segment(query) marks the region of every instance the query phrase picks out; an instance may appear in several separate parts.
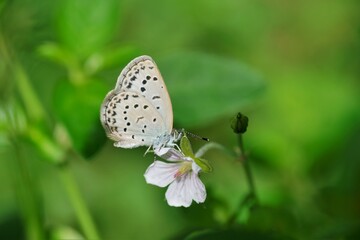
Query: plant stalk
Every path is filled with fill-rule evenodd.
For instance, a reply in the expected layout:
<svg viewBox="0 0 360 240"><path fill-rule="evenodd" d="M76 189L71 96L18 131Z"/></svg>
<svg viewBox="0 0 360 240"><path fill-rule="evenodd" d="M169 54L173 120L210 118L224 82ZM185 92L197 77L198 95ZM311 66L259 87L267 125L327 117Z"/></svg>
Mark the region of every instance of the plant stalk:
<svg viewBox="0 0 360 240"><path fill-rule="evenodd" d="M249 191L244 198L240 201L236 210L230 217L227 223L229 226L234 224L237 218L245 207L249 207L250 208L254 206L258 203L258 199L256 194L256 190L254 182L253 177L249 163L249 160L244 150L242 134L238 134L238 144L240 152L238 155L238 159L242 165L248 185Z"/></svg>
<svg viewBox="0 0 360 240"><path fill-rule="evenodd" d="M100 238L92 218L85 203L82 198L73 175L70 170L69 163L64 163L66 164L59 165L58 170L63 183L67 192L69 198L73 207L86 239L96 240L100 240Z"/></svg>

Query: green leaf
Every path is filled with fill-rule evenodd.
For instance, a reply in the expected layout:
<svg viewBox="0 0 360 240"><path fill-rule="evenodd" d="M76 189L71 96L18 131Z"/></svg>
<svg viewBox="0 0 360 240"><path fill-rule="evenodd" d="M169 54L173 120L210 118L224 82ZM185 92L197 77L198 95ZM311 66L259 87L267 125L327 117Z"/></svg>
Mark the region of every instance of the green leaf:
<svg viewBox="0 0 360 240"><path fill-rule="evenodd" d="M71 138L74 147L86 157L90 156L97 151L106 140L105 134L100 122L99 117L100 106L106 93L108 90L107 86L101 82L93 80L89 80L84 85L73 85L66 81L61 81L55 89L54 100L54 110L57 116L67 129Z"/></svg>
<svg viewBox="0 0 360 240"><path fill-rule="evenodd" d="M258 126L252 129L252 134L246 136L252 151L272 165L286 170L295 169L299 172L307 172L319 158L323 158L323 154L342 144L343 140L357 128L360 117L360 101L358 89L350 77L330 72L325 74L322 70L316 71L292 71L283 71L267 94L264 107L266 111L252 117L252 126ZM324 160L324 165L328 165L328 161ZM289 161L289 159L296 159L296 161Z"/></svg>
<svg viewBox="0 0 360 240"><path fill-rule="evenodd" d="M38 149L45 157L46 160L53 164L59 164L63 163L65 155L65 153L61 147L44 131L40 128L35 126L30 126L27 131L27 136Z"/></svg>
<svg viewBox="0 0 360 240"><path fill-rule="evenodd" d="M77 239L82 240L80 239L85 239L83 236L74 229L70 227L66 226L57 226L52 229L51 228L50 235L51 236L50 238L51 240L68 239Z"/></svg>
<svg viewBox="0 0 360 240"><path fill-rule="evenodd" d="M95 0L90 3L86 0L65 0L60 2L59 12L57 20L57 30L61 41L69 50L74 52L81 58L86 58L92 53L104 47L109 42L116 32L119 20L119 10L118 1L114 0Z"/></svg>
<svg viewBox="0 0 360 240"><path fill-rule="evenodd" d="M218 239L252 239L254 240L259 239L264 240L268 240L293 239L287 236L286 237L278 233L270 231L264 232L266 231L259 231L243 228L240 229L231 229L219 230L209 229L197 231L192 233L185 238L187 240L200 240L205 239L203 240Z"/></svg>
<svg viewBox="0 0 360 240"><path fill-rule="evenodd" d="M37 49L40 55L46 58L59 64L69 68L74 65L78 64L76 61L75 57L70 52L65 49L62 48L59 44L53 43L44 43Z"/></svg>
<svg viewBox="0 0 360 240"><path fill-rule="evenodd" d="M175 121L182 127L188 128L193 127L198 127L213 122L221 117L232 115L251 103L255 100L264 89L264 83L262 79L258 74L239 62L215 56L199 53L179 53L160 59L158 63L170 93L173 105Z"/></svg>
<svg viewBox="0 0 360 240"><path fill-rule="evenodd" d="M135 47L129 46L123 46L119 47L114 47L95 53L89 57L85 63L85 70L88 74L92 74L101 71L105 69L114 68L119 68L120 66L124 66L134 58L134 56L140 55L139 51Z"/></svg>

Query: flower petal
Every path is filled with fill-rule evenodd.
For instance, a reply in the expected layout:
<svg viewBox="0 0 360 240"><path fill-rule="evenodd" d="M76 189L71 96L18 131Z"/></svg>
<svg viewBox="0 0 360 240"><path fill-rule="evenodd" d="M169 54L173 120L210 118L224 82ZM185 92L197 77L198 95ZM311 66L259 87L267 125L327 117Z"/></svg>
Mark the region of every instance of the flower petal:
<svg viewBox="0 0 360 240"><path fill-rule="evenodd" d="M158 150L156 149L154 149L155 154L162 158L167 160L168 161L176 162L177 161L183 161L185 157L183 153L176 149L172 147L164 147Z"/></svg>
<svg viewBox="0 0 360 240"><path fill-rule="evenodd" d="M144 176L148 184L152 184L160 187L164 187L170 184L175 179L175 175L177 172L181 164L179 163L167 163L160 161L154 161L148 168L145 173Z"/></svg>
<svg viewBox="0 0 360 240"><path fill-rule="evenodd" d="M206 191L205 186L202 182L198 176L195 172L190 173L191 177L188 182L189 182L189 190L191 193L192 198L195 202L199 203L203 203L205 201L206 197Z"/></svg>
<svg viewBox="0 0 360 240"><path fill-rule="evenodd" d="M168 203L170 206L181 207L181 206L188 207L191 205L192 200L188 195L187 197L186 184L186 178L185 177L190 173L186 173L186 174L180 177L175 179L169 186L167 190L165 195Z"/></svg>
<svg viewBox="0 0 360 240"><path fill-rule="evenodd" d="M204 202L206 198L206 192L204 184L201 181L196 173L192 171L183 175L179 178L175 179L170 185L166 193L166 197L167 201L170 206L181 207L181 206L185 207L189 207L193 200L198 203Z"/></svg>

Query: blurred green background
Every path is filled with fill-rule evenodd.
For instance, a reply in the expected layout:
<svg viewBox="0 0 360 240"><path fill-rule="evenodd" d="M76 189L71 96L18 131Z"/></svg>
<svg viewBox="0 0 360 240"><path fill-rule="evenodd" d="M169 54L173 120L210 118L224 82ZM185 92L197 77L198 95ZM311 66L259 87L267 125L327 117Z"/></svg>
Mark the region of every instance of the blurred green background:
<svg viewBox="0 0 360 240"><path fill-rule="evenodd" d="M101 239L243 239L360 239L360 80L360 2L356 0L306 1L264 0L183 1L107 0L66 0L58 1L0 0L0 239L78 239L99 235ZM242 165L221 151L210 151L206 156L213 166L213 173L200 175L209 193L206 202L186 209L169 207L165 200L165 190L145 183L143 174L153 160L152 153L143 157L145 148L127 150L114 148L106 137L99 120L99 107L106 93L114 87L118 74L131 59L144 54L152 56L159 66L166 83L173 103L175 128L182 128L221 144L232 151L237 145L237 138L230 128L230 119L240 111L249 117L249 127L244 136L245 147L248 152L259 204L254 207L237 210L239 204L249 191ZM195 150L205 143L193 139ZM229 219L235 214L235 222L229 226ZM89 219L85 204L94 223Z"/></svg>

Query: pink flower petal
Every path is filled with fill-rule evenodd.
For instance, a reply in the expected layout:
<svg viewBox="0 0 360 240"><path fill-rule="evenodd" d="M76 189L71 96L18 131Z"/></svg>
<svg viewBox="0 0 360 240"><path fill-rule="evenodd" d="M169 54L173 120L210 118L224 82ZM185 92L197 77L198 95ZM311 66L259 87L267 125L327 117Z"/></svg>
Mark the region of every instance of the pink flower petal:
<svg viewBox="0 0 360 240"><path fill-rule="evenodd" d="M149 166L144 175L145 179L148 184L152 184L161 187L165 187L175 180L175 175L177 172L181 164L179 163L167 163L160 161L154 161L154 163Z"/></svg>
<svg viewBox="0 0 360 240"><path fill-rule="evenodd" d="M206 192L204 184L201 181L196 173L192 171L183 175L179 178L175 179L170 185L166 193L166 197L167 201L170 206L181 207L181 206L185 207L189 207L193 200L198 203L204 202L206 198Z"/></svg>
<svg viewBox="0 0 360 240"><path fill-rule="evenodd" d="M172 147L166 147L159 149L160 150L154 149L155 154L162 158L167 160L168 161L176 162L177 161L183 161L185 157L183 153L176 149Z"/></svg>

